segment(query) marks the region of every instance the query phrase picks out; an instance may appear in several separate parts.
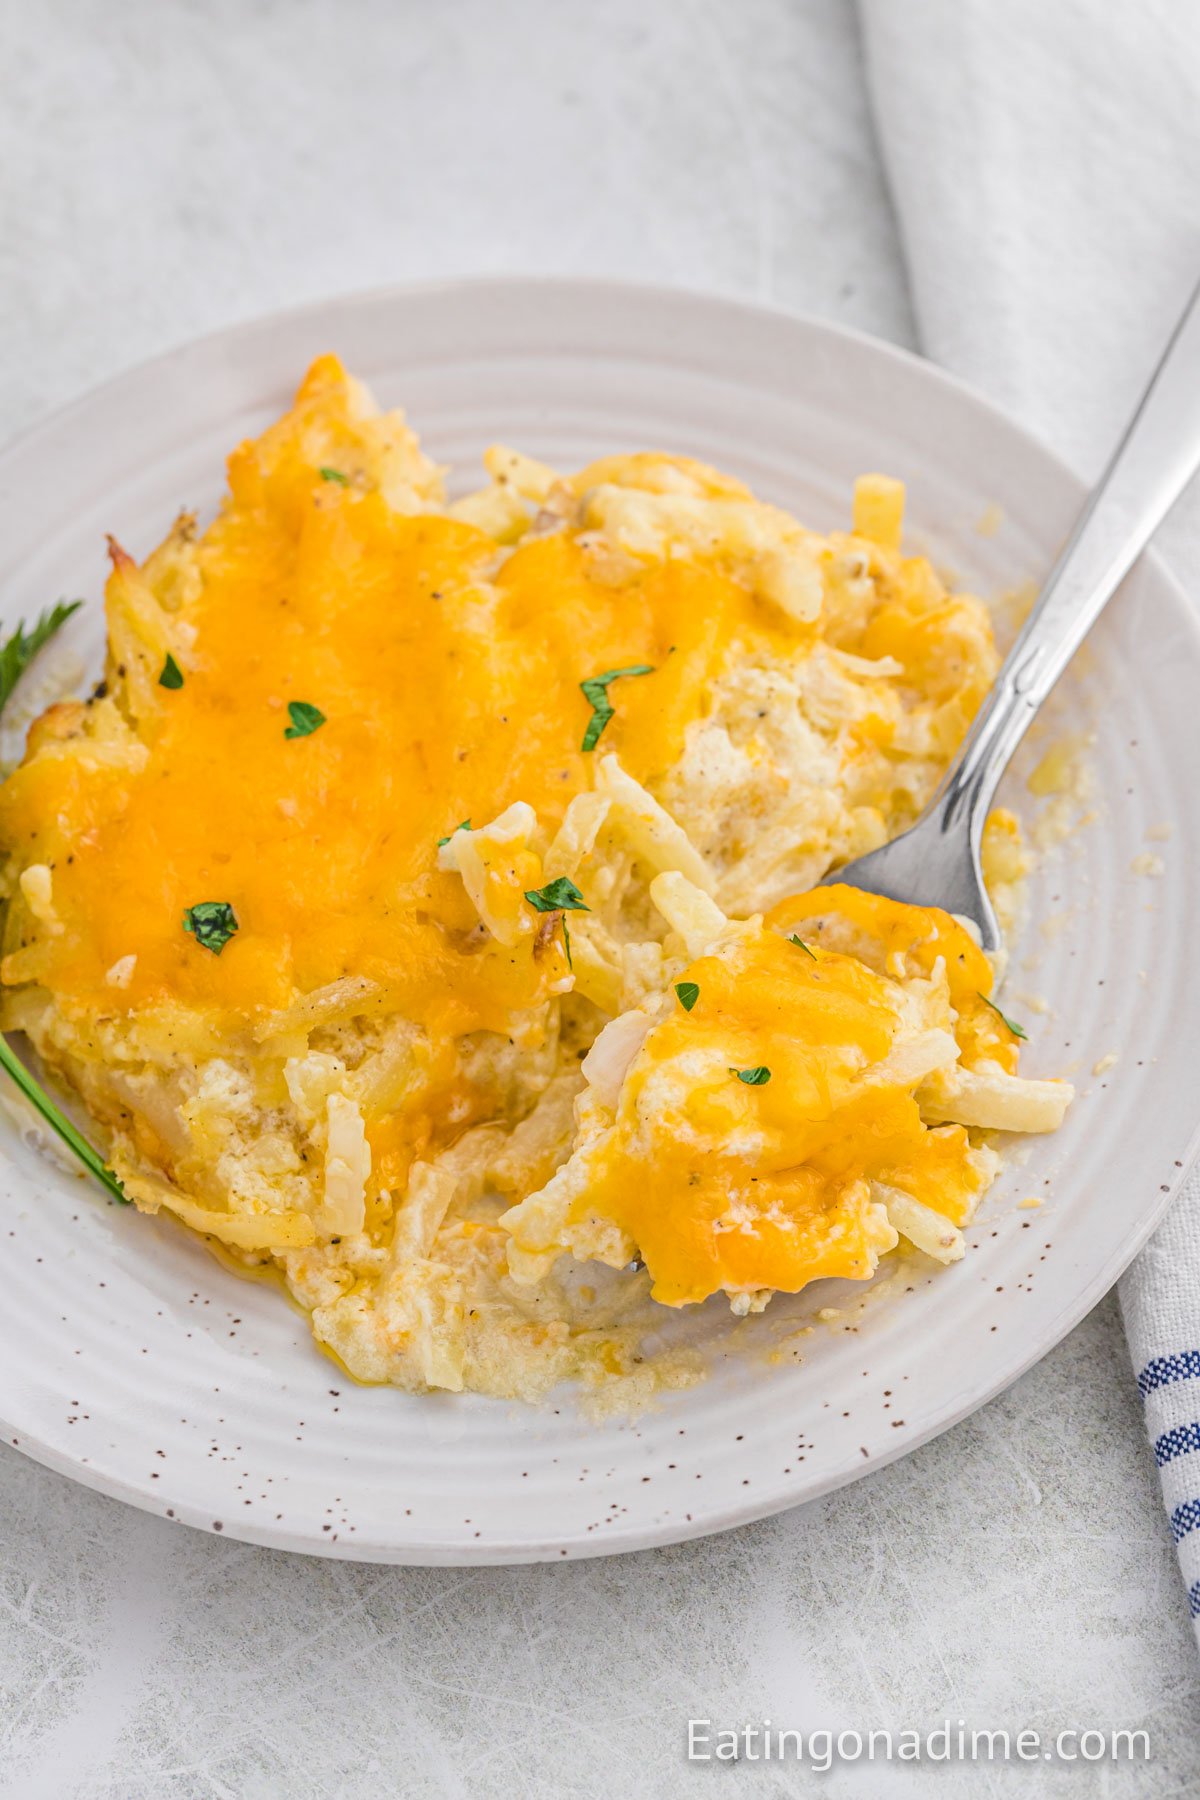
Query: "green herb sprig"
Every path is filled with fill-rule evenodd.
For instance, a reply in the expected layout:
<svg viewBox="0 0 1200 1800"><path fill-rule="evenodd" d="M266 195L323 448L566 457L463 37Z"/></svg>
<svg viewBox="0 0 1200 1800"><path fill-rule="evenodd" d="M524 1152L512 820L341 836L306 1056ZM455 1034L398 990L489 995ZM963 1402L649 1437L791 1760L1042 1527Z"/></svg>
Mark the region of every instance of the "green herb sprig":
<svg viewBox="0 0 1200 1800"><path fill-rule="evenodd" d="M207 901L194 904L184 912L183 929L193 935L201 946L218 955L239 929L239 922L231 904L226 901Z"/></svg>
<svg viewBox="0 0 1200 1800"><path fill-rule="evenodd" d="M0 1064L33 1107L84 1167L97 1178L112 1196L122 1204L131 1204L118 1178L100 1155L53 1102L13 1050L4 1036L0 1034Z"/></svg>
<svg viewBox="0 0 1200 1800"><path fill-rule="evenodd" d="M19 679L41 649L54 637L61 627L83 603L79 599L71 602L61 602L41 614L30 631L26 632L23 621L18 622L15 630L0 649L0 710L6 705L14 690Z"/></svg>
<svg viewBox="0 0 1200 1800"><path fill-rule="evenodd" d="M288 703L288 713L291 722L284 732L285 738L290 739L306 737L319 729L326 721L326 716L316 706L304 701L293 701Z"/></svg>
<svg viewBox="0 0 1200 1800"><path fill-rule="evenodd" d="M684 1010L690 1013L699 998L700 992L699 984L693 982L684 982L675 984L674 990Z"/></svg>
<svg viewBox="0 0 1200 1800"><path fill-rule="evenodd" d="M180 690L184 685L184 676L178 664L172 654L168 652L157 683L167 690Z"/></svg>
<svg viewBox="0 0 1200 1800"><path fill-rule="evenodd" d="M101 1156L53 1101L15 1052L4 1035L0 1033L0 1064L18 1089L84 1168L97 1178L113 1198L125 1206L131 1203L119 1180ZM8 702L21 676L37 654L55 635L63 624L83 603L77 600L72 602L61 602L41 614L32 629L26 632L22 621L0 649L0 710Z"/></svg>
<svg viewBox="0 0 1200 1800"><path fill-rule="evenodd" d="M654 672L654 665L632 665L608 671L580 682L580 688L593 710L581 744L582 752L592 752L614 714L614 709L608 695L609 685L618 678L643 676Z"/></svg>
<svg viewBox="0 0 1200 1800"><path fill-rule="evenodd" d="M570 911L590 911L580 891L571 879L562 875L540 889L524 891L524 899L539 912L548 912L557 910Z"/></svg>
<svg viewBox="0 0 1200 1800"><path fill-rule="evenodd" d="M1021 1025L1008 1017L994 1002L981 992L977 995L1002 1021L1007 1028L1014 1036L1023 1041L1028 1041L1028 1035Z"/></svg>
<svg viewBox="0 0 1200 1800"><path fill-rule="evenodd" d="M771 1080L771 1070L765 1064L742 1069L731 1067L729 1072L735 1075L739 1081L749 1086L760 1086L765 1085Z"/></svg>

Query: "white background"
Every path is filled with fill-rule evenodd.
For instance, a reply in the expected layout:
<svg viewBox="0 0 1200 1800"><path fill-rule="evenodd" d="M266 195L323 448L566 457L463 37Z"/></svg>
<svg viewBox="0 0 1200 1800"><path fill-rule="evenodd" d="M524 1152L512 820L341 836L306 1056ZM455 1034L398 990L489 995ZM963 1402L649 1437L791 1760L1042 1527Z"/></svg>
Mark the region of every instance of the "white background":
<svg viewBox="0 0 1200 1800"><path fill-rule="evenodd" d="M828 1500L723 1538L608 1562L503 1571L392 1570L312 1562L166 1526L0 1451L0 1795L126 1800L165 1796L676 1795L720 1778L723 1793L863 1795L1192 1794L1200 1787L1200 1677L1114 1301L1109 1300L1013 1391L930 1447ZM914 332L899 244L875 150L850 0L513 0L40 2L0 10L0 434L7 437L80 389L184 338L294 301L395 280L491 270L593 272L672 282L773 300L911 344ZM825 1777L749 1764L718 1777L683 1762L688 1715L802 1726L930 1726L946 1716L986 1727L1144 1726L1154 1747L1154 1772L1038 1766L922 1771L845 1768Z"/></svg>

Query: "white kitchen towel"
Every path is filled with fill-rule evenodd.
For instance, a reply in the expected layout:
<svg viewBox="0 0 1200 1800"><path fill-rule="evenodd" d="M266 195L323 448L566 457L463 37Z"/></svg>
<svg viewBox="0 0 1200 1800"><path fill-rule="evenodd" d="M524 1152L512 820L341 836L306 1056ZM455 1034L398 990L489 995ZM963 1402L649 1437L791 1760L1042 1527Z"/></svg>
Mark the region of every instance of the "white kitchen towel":
<svg viewBox="0 0 1200 1800"><path fill-rule="evenodd" d="M873 110L904 244L922 349L1019 415L1089 478L1097 475L1200 272L1200 9L1169 0L859 0ZM1193 1619L1200 1636L1200 1176L1191 1177L1165 1223L1120 1283L1122 1312ZM1163 534L1162 546L1193 591L1200 592L1200 498L1187 496Z"/></svg>

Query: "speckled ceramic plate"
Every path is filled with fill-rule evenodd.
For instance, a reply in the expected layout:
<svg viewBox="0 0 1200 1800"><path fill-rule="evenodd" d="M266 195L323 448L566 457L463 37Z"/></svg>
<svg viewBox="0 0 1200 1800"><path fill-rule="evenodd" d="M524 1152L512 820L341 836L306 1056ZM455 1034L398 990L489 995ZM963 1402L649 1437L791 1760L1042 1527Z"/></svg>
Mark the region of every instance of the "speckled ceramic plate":
<svg viewBox="0 0 1200 1800"><path fill-rule="evenodd" d="M1092 820L1045 854L1033 886L1030 926L1014 947L1008 995L1031 1029L1025 1069L1074 1077L1080 1095L1062 1132L1020 1147L970 1233L967 1259L947 1272L910 1265L888 1295L858 1307L844 1285L779 1303L729 1336L727 1311L706 1307L685 1328L713 1346L711 1378L632 1422L588 1423L566 1394L536 1411L468 1395L421 1398L353 1386L312 1347L305 1320L270 1287L237 1279L180 1228L109 1204L97 1186L58 1171L0 1118L4 1304L0 1309L0 1411L5 1441L103 1491L191 1525L294 1550L381 1561L473 1564L603 1554L720 1530L816 1496L910 1450L993 1396L1054 1344L1112 1284L1165 1208L1192 1151L1200 1054L1200 965L1184 894L1195 890L1200 814L1193 741L1200 640L1185 597L1152 559L1140 564L1056 701L1057 728L1094 733ZM282 410L310 357L332 348L390 404L403 404L433 454L469 475L484 445L499 436L566 467L621 449L660 446L720 463L821 530L846 523L855 473L881 468L909 482L911 538L987 595L1043 573L1081 500L1080 484L1019 428L933 368L883 345L824 325L713 299L592 282L488 281L371 294L282 315L206 340L129 373L49 420L0 457L0 597L6 627L63 594L94 597L68 630L80 655L99 655L104 531L144 556L183 504L215 505L226 451ZM1035 810L1015 769L1005 798L1029 818Z"/></svg>

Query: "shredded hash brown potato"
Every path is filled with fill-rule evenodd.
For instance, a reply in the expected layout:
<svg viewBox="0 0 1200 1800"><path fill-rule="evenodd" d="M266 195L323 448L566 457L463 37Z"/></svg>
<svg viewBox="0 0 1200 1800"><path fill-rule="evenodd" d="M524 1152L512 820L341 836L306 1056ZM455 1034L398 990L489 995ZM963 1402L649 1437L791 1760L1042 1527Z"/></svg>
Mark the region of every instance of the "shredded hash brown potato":
<svg viewBox="0 0 1200 1800"><path fill-rule="evenodd" d="M31 728L25 759L0 790L4 898L3 1028L26 1032L46 1065L80 1094L127 1193L144 1212L168 1211L245 1270L274 1270L310 1317L315 1338L359 1380L537 1399L563 1378L632 1401L697 1374L687 1354L646 1352L653 1316L719 1294L741 1315L823 1276L865 1279L901 1239L946 1264L963 1255L963 1228L999 1166L991 1132L1054 1129L1072 1090L1017 1074L1018 1036L990 1001L994 971L965 930L947 915L816 883L909 825L929 797L996 672L988 613L902 549L903 487L878 475L858 482L851 532L819 536L716 470L667 454L613 456L568 476L503 446L487 452L488 486L454 504L400 413L384 414L332 356L314 363L288 415L229 459L229 496L206 533L186 514L141 567L112 541L106 678L90 699L51 706ZM987 828L986 868L1002 917L1010 917L1026 861L1015 819L998 813Z"/></svg>

